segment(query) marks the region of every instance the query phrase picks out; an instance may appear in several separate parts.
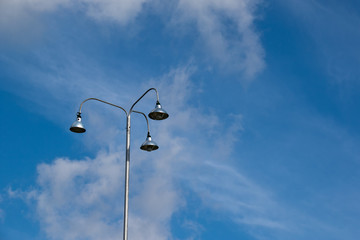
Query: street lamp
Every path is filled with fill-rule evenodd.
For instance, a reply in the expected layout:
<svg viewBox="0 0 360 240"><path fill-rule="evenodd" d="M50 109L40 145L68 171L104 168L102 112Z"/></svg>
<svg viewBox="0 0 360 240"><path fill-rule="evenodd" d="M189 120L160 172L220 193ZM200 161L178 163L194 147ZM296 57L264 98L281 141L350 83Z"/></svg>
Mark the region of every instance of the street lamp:
<svg viewBox="0 0 360 240"><path fill-rule="evenodd" d="M89 98L84 100L80 105L76 121L70 126L70 131L77 133L84 133L86 130L82 123L81 112L82 107L84 103L90 100L95 100L118 108L124 111L127 117L126 132L126 150L125 173L124 213L123 236L123 240L127 240L128 238L127 234L128 226L128 209L129 187L129 178L130 156L130 131L131 113L133 112L141 114L145 117L147 124L148 133L145 141L139 149L151 152L150 151L156 150L159 148L157 144L151 138L148 119L144 113L133 110L134 107L149 91L154 90L156 93L157 100L154 108L148 115L151 119L156 120L163 120L169 117L168 113L162 108L159 99L159 95L157 89L153 88L150 88L139 98L135 101L128 112L120 106L95 98Z"/></svg>

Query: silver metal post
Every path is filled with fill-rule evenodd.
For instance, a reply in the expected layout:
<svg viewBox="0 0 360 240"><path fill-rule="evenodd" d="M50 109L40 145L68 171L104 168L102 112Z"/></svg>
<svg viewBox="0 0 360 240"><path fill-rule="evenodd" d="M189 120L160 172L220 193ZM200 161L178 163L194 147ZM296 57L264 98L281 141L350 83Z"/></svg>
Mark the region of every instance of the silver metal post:
<svg viewBox="0 0 360 240"><path fill-rule="evenodd" d="M128 114L127 117L126 136L126 152L125 171L125 182L124 201L124 212L123 231L123 240L127 240L128 238L128 209L129 189L129 178L130 158L130 128L131 123L130 114Z"/></svg>

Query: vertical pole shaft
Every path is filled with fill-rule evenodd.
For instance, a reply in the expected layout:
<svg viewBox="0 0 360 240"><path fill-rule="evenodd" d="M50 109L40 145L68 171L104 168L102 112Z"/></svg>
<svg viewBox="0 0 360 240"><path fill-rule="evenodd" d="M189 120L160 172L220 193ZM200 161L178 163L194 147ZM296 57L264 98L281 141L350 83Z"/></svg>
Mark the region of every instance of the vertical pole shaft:
<svg viewBox="0 0 360 240"><path fill-rule="evenodd" d="M129 178L130 158L130 114L128 114L127 117L126 137L126 153L125 172L125 182L124 201L124 213L123 236L123 240L127 240L128 238L128 208L129 188Z"/></svg>

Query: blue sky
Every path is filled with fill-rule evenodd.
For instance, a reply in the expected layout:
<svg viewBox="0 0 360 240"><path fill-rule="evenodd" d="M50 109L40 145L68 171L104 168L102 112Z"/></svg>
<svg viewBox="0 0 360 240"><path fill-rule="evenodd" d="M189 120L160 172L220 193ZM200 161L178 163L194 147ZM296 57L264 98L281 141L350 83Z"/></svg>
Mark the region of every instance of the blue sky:
<svg viewBox="0 0 360 240"><path fill-rule="evenodd" d="M212 239L280 240L357 239L359 235L360 135L360 69L360 5L358 1L282 0L203 0L199 1L101 0L3 0L0 4L0 79L1 117L0 239L69 240L121 239L122 233L125 142L125 117L122 112L97 102L87 102L83 108L83 121L87 128L86 134L73 134L67 129L75 119L80 102L89 97L96 97L128 108L148 88L155 87L159 90L160 101L171 116L166 121L150 122L152 137L160 146L159 150L149 153L140 151L139 147L146 137L146 126L142 117L132 116L129 239L173 240ZM148 112L155 106L155 94L149 93L137 106L137 110Z"/></svg>

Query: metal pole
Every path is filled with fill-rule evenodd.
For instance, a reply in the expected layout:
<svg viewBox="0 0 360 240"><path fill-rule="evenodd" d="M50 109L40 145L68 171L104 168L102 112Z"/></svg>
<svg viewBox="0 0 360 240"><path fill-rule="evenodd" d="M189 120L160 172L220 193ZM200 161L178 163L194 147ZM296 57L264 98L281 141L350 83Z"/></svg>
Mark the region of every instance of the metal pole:
<svg viewBox="0 0 360 240"><path fill-rule="evenodd" d="M130 112L127 116L126 138L126 152L125 171L125 179L124 206L124 215L123 234L123 240L127 240L128 232L128 208L129 188L129 178L130 158Z"/></svg>

